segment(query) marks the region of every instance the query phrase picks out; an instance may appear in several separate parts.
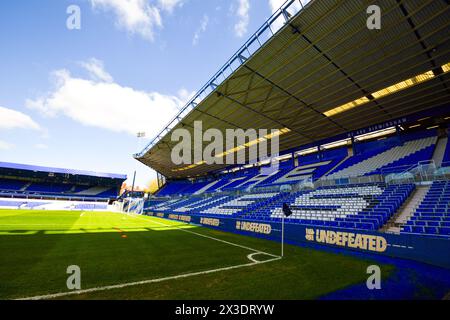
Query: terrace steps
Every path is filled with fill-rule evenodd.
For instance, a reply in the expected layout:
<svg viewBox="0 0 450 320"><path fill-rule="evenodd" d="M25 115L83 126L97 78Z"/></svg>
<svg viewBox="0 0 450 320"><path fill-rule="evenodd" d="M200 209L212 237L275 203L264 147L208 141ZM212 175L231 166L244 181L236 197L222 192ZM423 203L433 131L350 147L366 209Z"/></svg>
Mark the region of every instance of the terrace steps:
<svg viewBox="0 0 450 320"><path fill-rule="evenodd" d="M414 213L415 209L418 207L425 197L431 187L429 186L418 186L412 193L410 197L406 200L404 204L392 218L388 222L381 231L386 231L392 233L399 234L402 226L404 226L408 221Z"/></svg>
<svg viewBox="0 0 450 320"><path fill-rule="evenodd" d="M23 192L26 190L28 190L26 189L32 185L32 183L31 182L26 184L19 190Z"/></svg>
<svg viewBox="0 0 450 320"><path fill-rule="evenodd" d="M80 195L93 196L100 194L107 191L111 189L111 187L103 187L95 186L97 187L92 187L80 192L77 192L76 195Z"/></svg>
<svg viewBox="0 0 450 320"><path fill-rule="evenodd" d="M212 187L217 184L220 180L216 180L207 185L202 188L196 192L195 191L194 195L198 195L202 194Z"/></svg>
<svg viewBox="0 0 450 320"><path fill-rule="evenodd" d="M435 163L437 167L440 167L442 164L444 158L447 145L448 141L448 137L446 136L439 138L439 139L436 145L436 147L433 156L434 163Z"/></svg>
<svg viewBox="0 0 450 320"><path fill-rule="evenodd" d="M343 163L349 158L352 156L353 156L353 151L351 155L350 152L348 156L347 156L339 162L336 165L323 175L323 177L325 177L335 169L341 165Z"/></svg>

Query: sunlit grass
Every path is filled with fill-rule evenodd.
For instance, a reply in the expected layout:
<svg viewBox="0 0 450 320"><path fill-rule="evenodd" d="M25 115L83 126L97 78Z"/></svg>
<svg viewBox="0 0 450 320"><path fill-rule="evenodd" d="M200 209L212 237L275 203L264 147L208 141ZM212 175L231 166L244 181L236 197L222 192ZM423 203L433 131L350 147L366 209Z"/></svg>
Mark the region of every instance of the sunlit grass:
<svg viewBox="0 0 450 320"><path fill-rule="evenodd" d="M153 217L130 216L117 213L8 210L0 210L0 299L20 298L68 291L66 285L68 265L78 265L81 269L82 289L153 279L250 263L247 256L252 251L196 235L191 232L182 232L181 229L225 240L274 254L279 254L279 243L222 232ZM349 257L291 246L287 246L285 259L245 269L237 269L219 273L140 286L70 297L88 299L312 299L352 284L363 282L367 278L366 269L370 262ZM392 267L382 266L384 275L388 275Z"/></svg>
<svg viewBox="0 0 450 320"><path fill-rule="evenodd" d="M61 212L59 211L7 210L0 210L0 235L32 235L41 232L45 234L71 234L120 232L119 230L127 232L166 231L170 230L195 228L194 226L185 224L178 222L165 220L160 222L154 222L158 219L142 216L127 215L122 213L100 212L74 211Z"/></svg>

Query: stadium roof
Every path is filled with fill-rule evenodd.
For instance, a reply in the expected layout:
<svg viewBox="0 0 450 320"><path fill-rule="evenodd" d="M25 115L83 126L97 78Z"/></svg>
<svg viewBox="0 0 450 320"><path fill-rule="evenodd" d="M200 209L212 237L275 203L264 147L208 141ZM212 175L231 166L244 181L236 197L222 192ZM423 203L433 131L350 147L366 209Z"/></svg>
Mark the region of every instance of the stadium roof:
<svg viewBox="0 0 450 320"><path fill-rule="evenodd" d="M242 128L289 129L280 138L280 151L287 150L319 141L323 139L440 106L447 109L450 98L450 4L444 0L380 0L375 2L381 8L382 18L381 30L369 30L367 26L367 9L374 1L351 0L347 1L330 0L324 1L313 0L301 9L298 1L290 0L270 18L173 120L136 158L170 179L201 175L227 166L199 164L190 166L173 164L170 159L171 149L176 143L171 141L171 131L177 128L185 128L192 132L194 121L203 121L203 129L216 128L223 132L227 129ZM281 24L285 25L272 36L272 29Z"/></svg>
<svg viewBox="0 0 450 320"><path fill-rule="evenodd" d="M36 172L48 173L65 174L73 175L94 177L101 178L105 178L125 180L128 179L126 175L115 174L94 172L80 170L68 169L54 168L38 166L24 164L20 164L4 162L0 162L0 168L2 169L7 168L5 169L22 170Z"/></svg>

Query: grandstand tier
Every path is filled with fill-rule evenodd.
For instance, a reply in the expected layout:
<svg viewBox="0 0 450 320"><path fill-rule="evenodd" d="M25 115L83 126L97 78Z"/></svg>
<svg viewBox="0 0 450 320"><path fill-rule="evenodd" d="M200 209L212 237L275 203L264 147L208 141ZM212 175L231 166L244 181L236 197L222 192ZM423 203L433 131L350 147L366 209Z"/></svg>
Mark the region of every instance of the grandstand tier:
<svg viewBox="0 0 450 320"><path fill-rule="evenodd" d="M288 224L288 229L303 233L290 236L292 242L312 239L319 230L334 245L336 240L332 235L368 235L392 239L388 250L399 256L414 256L422 261L440 260L439 254L423 252L425 244L448 252L450 238L447 227L447 182L450 178L450 148L448 141L450 118L449 103L450 59L448 5L443 1L421 1L377 1L383 12L383 32L369 31L363 17L368 5L362 1L313 1L292 11L287 10L297 1L287 1L279 15L281 22L274 31L271 18L249 40L135 158L158 172L160 190L145 205L145 212L169 219L181 218L203 225L201 218L210 218L225 231L239 232L249 229L260 236L265 230L268 239L279 240L280 222ZM191 159L185 163L173 162L170 156L176 145L170 134L177 129L185 129L192 135L198 121L203 122L203 127L216 129L224 135L227 130L236 128L244 130L279 129L278 135L250 138L233 147L226 146L215 158L224 158L213 165L194 156L199 146L191 146ZM225 161L227 156L271 140L278 136L279 148L271 154L252 159L250 153L246 153L245 164L239 165ZM287 205L293 214L286 218L282 208ZM443 257L446 266L450 265L449 257Z"/></svg>
<svg viewBox="0 0 450 320"><path fill-rule="evenodd" d="M289 204L293 214L286 219L286 223L310 226L376 231L384 229L408 202L416 190L417 174L421 177L420 183L425 183L421 163L432 163L436 145L439 140L448 145L447 135L435 129L427 130L410 130L387 135L333 149L313 152L306 155L299 155L295 162L291 159L281 161L269 171L267 166L247 168L227 171L214 176L203 177L199 179L168 181L165 187L146 203L146 212L183 214L214 218L223 217L263 222L280 222L283 215L282 208L284 204ZM444 166L434 167L435 173L431 178L436 180L424 200L401 226L401 233L412 233L430 236L449 237L448 212L449 200L446 196L450 189L450 184L444 180L450 177L445 169L445 160ZM362 180L356 183L350 181L355 177ZM444 169L444 174L437 174ZM450 149L446 145L444 150Z"/></svg>
<svg viewBox="0 0 450 320"><path fill-rule="evenodd" d="M111 201L117 198L119 194L121 186L127 177L123 175L100 173L76 170L43 167L0 162L0 198L7 198L36 199L63 199L83 201Z"/></svg>
<svg viewBox="0 0 450 320"><path fill-rule="evenodd" d="M450 237L450 181L434 181L422 202L415 209L412 216L407 222L407 223L402 229L402 233L413 233L427 235L445 235Z"/></svg>
<svg viewBox="0 0 450 320"><path fill-rule="evenodd" d="M306 180L315 181L321 179L336 179L376 175L382 175L405 172L420 163L433 160L433 156L438 137L437 130L422 130L385 136L380 140L370 141L323 151L318 151L306 156L298 156L296 166L291 159L280 162L271 173L267 173L264 166L244 169L231 172L219 173L214 176L203 177L197 180L193 179L170 180L156 195L160 196L187 195L198 193L209 193L229 191L248 190L264 187L287 185L294 185ZM348 155L350 150L353 155Z"/></svg>

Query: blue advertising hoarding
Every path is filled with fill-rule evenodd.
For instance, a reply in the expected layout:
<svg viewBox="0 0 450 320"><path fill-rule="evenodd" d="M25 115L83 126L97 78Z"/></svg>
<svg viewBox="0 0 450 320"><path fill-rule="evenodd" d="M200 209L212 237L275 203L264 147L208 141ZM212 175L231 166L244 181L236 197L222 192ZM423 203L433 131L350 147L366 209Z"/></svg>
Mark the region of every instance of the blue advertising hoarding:
<svg viewBox="0 0 450 320"><path fill-rule="evenodd" d="M436 238L410 234L401 234L401 235L382 233L372 231L336 228L328 228L285 223L285 243L296 245L317 247L324 246L370 254L377 254L423 262L443 267L450 269L450 240L445 238ZM173 220L234 233L276 241L281 241L281 223L271 222L261 222L221 217L212 217L180 214L157 213L147 212L147 215Z"/></svg>

